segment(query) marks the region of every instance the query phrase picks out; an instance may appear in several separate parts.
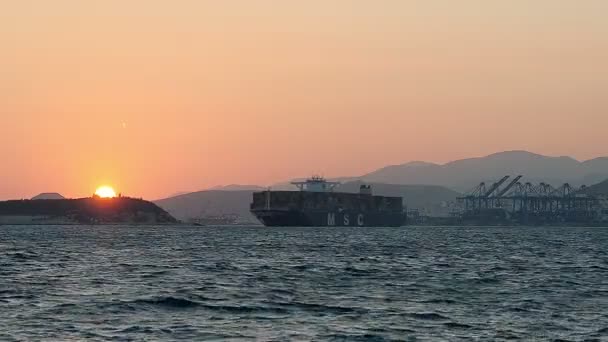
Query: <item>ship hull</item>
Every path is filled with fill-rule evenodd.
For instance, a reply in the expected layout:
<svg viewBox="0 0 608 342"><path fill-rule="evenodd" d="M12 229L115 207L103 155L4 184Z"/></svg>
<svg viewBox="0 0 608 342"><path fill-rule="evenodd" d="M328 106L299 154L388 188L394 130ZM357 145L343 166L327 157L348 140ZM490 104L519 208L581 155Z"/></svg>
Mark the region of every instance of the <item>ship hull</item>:
<svg viewBox="0 0 608 342"><path fill-rule="evenodd" d="M308 211L298 210L253 209L252 212L264 226L279 227L286 227L291 226L308 227L312 226L319 227L330 227L334 226L353 227L397 227L405 225L405 214L393 212L367 212L345 211L341 212L337 211L315 210Z"/></svg>

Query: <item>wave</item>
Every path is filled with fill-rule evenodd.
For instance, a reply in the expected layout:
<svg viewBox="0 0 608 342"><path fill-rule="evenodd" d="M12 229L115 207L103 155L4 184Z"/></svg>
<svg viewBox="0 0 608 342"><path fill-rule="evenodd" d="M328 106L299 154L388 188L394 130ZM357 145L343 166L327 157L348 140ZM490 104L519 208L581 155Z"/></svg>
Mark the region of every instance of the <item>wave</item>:
<svg viewBox="0 0 608 342"><path fill-rule="evenodd" d="M387 341L388 339L380 335L370 334L362 334L360 335L336 333L338 334L333 334L321 336L322 340L327 340L348 341Z"/></svg>
<svg viewBox="0 0 608 342"><path fill-rule="evenodd" d="M431 299L422 301L422 303L435 304L453 304L457 302L454 300L442 298L433 298L435 299Z"/></svg>
<svg viewBox="0 0 608 342"><path fill-rule="evenodd" d="M604 327L606 328L599 329L597 332L597 333L602 334L608 334L608 327Z"/></svg>
<svg viewBox="0 0 608 342"><path fill-rule="evenodd" d="M149 305L166 308L179 309L199 308L202 309L227 313L263 313L286 314L290 311L282 308L259 306L248 306L226 305L210 305L188 299L169 296L167 297L160 297L145 299L139 299L132 302L132 303L142 305Z"/></svg>
<svg viewBox="0 0 608 342"><path fill-rule="evenodd" d="M154 271L147 273L141 275L142 278L154 278L169 274L170 274L170 271L168 270L162 270L158 271Z"/></svg>
<svg viewBox="0 0 608 342"><path fill-rule="evenodd" d="M153 328L147 327L141 327L136 325L134 326L133 326L120 330L121 333L142 333L149 334L153 332L154 330Z"/></svg>
<svg viewBox="0 0 608 342"><path fill-rule="evenodd" d="M357 268L352 266L347 266L349 267L344 268L344 271L351 274L362 275L367 275L372 274L376 272L376 270L362 269Z"/></svg>
<svg viewBox="0 0 608 342"><path fill-rule="evenodd" d="M0 289L0 295L14 294L19 293L19 291L15 289Z"/></svg>
<svg viewBox="0 0 608 342"><path fill-rule="evenodd" d="M502 280L496 277L480 277L478 278L474 278L472 279L475 283L480 284L496 284L501 282Z"/></svg>
<svg viewBox="0 0 608 342"><path fill-rule="evenodd" d="M295 295L295 292L291 290L287 289L283 289L275 288L269 291L275 294L291 296Z"/></svg>
<svg viewBox="0 0 608 342"><path fill-rule="evenodd" d="M512 307L508 307L507 310L513 312L522 313L531 312L531 309L525 308L527 307L519 306L510 306Z"/></svg>
<svg viewBox="0 0 608 342"><path fill-rule="evenodd" d="M593 271L597 270L602 271L608 270L608 267L601 266L597 265L592 265L588 267L591 270L595 270Z"/></svg>
<svg viewBox="0 0 608 342"><path fill-rule="evenodd" d="M135 304L143 304L174 308L190 308L199 306L201 304L197 302L186 299L173 297L161 297L145 299L139 299L134 301Z"/></svg>
<svg viewBox="0 0 608 342"><path fill-rule="evenodd" d="M216 305L205 305L204 307L210 310L226 312L231 313L265 313L282 314L286 314L290 312L285 309L273 307L257 306L240 306L220 305L214 306Z"/></svg>
<svg viewBox="0 0 608 342"><path fill-rule="evenodd" d="M449 328L458 329L469 329L473 326L466 324L454 322L446 322L448 323L444 323L443 325Z"/></svg>
<svg viewBox="0 0 608 342"><path fill-rule="evenodd" d="M286 307L308 311L318 312L339 314L358 313L365 313L369 311L367 309L352 307L333 306L327 305L310 303L296 302L289 303L284 303L278 304Z"/></svg>
<svg viewBox="0 0 608 342"><path fill-rule="evenodd" d="M307 265L295 265L297 266L293 266L292 268L297 271L305 271L311 268L313 266Z"/></svg>
<svg viewBox="0 0 608 342"><path fill-rule="evenodd" d="M415 318L415 319L426 320L448 320L449 318L445 316L435 313L430 312L432 313L410 313L409 316Z"/></svg>
<svg viewBox="0 0 608 342"><path fill-rule="evenodd" d="M39 255L33 252L25 251L27 252L21 252L9 253L8 256L15 259L20 260L29 260L39 258Z"/></svg>

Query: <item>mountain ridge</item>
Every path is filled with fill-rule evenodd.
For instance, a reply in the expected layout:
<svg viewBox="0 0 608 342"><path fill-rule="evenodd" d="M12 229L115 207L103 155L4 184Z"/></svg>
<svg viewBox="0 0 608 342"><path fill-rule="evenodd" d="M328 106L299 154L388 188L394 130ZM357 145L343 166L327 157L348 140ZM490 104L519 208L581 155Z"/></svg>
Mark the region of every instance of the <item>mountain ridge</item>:
<svg viewBox="0 0 608 342"><path fill-rule="evenodd" d="M443 164L423 163L415 162L414 166L410 162L402 164L387 166L363 175L359 179L370 182L375 181L396 184L431 184L446 186L458 191L464 191L480 182L495 180L505 175L513 175L522 174L531 182L542 181L558 185L566 182L579 185L596 183L608 177L608 157L598 157L581 162L569 156L548 156L521 150L513 150L494 153L486 156L469 158L452 161Z"/></svg>

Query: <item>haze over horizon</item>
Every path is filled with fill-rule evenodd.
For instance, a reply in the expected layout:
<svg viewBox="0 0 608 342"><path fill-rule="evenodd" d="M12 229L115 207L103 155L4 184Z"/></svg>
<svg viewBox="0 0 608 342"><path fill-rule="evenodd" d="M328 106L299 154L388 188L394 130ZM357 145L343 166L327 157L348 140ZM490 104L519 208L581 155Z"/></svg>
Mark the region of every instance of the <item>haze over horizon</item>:
<svg viewBox="0 0 608 342"><path fill-rule="evenodd" d="M360 175L384 166L418 160L441 163L508 150L524 150L552 156L570 156L582 160L608 155L604 132L608 126L608 22L608 1L514 1L501 3L476 0L454 2L426 1L234 1L212 2L185 0L178 3L164 0L94 1L61 0L45 2L27 0L3 4L0 13L0 156L0 199L28 198L41 192L56 191L68 197L89 196L100 184L109 184L124 194L153 199L183 190L198 190L222 184L266 184L319 172L329 177Z"/></svg>

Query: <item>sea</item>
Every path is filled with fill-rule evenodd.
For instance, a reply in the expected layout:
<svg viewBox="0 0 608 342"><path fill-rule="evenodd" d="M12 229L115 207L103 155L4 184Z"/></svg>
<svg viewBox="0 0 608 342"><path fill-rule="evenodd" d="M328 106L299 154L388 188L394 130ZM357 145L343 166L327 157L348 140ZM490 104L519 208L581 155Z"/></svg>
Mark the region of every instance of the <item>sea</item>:
<svg viewBox="0 0 608 342"><path fill-rule="evenodd" d="M0 341L334 341L608 341L608 228L523 227L292 228L154 226L0 226Z"/></svg>

